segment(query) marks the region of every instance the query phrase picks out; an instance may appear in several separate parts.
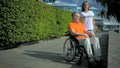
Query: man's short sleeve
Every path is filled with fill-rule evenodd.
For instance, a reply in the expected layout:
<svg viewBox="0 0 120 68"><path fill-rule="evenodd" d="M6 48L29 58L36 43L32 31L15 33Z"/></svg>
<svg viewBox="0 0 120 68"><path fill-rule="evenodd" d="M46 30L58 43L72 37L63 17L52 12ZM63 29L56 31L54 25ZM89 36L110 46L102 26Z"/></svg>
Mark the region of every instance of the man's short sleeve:
<svg viewBox="0 0 120 68"><path fill-rule="evenodd" d="M71 30L73 29L72 23L69 23L68 29Z"/></svg>

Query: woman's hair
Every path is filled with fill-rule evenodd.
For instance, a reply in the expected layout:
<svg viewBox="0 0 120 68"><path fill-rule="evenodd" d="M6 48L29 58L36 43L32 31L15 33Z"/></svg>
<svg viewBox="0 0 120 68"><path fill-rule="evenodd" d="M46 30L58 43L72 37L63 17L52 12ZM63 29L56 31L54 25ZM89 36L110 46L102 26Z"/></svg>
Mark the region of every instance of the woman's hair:
<svg viewBox="0 0 120 68"><path fill-rule="evenodd" d="M89 3L88 1L84 1L82 4L82 11L84 11L84 4L86 3L90 4ZM89 6L88 9L89 11Z"/></svg>

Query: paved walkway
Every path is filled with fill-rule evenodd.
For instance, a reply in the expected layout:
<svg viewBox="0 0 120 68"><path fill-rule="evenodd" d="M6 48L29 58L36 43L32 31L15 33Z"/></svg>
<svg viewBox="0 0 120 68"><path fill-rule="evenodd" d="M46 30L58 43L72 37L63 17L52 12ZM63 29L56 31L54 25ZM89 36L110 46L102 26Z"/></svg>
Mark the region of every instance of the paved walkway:
<svg viewBox="0 0 120 68"><path fill-rule="evenodd" d="M22 44L22 46L18 48L6 50L4 51L0 51L0 68L78 68L79 66L73 64L75 63L66 63L63 57L62 48L63 50L62 46L63 48L63 43L66 39L66 37L62 37L62 38L55 39L47 41L42 42L44 41L33 42L31 43ZM86 68L84 65L83 68Z"/></svg>
<svg viewBox="0 0 120 68"><path fill-rule="evenodd" d="M120 33L110 32L109 33L109 42L108 55L108 68L120 68Z"/></svg>
<svg viewBox="0 0 120 68"><path fill-rule="evenodd" d="M86 64L84 64L80 66L76 65L75 62L68 63L64 60L63 55L62 48L63 50L63 44L67 37L63 37L59 38L46 41L42 41L32 42L22 44L21 47L16 48L7 50L0 51L0 68L87 68ZM103 43L101 43L101 45L104 55L103 57L106 61L107 55L107 44L104 44L107 42L105 38L107 38L107 34L105 33L98 33L97 35Z"/></svg>

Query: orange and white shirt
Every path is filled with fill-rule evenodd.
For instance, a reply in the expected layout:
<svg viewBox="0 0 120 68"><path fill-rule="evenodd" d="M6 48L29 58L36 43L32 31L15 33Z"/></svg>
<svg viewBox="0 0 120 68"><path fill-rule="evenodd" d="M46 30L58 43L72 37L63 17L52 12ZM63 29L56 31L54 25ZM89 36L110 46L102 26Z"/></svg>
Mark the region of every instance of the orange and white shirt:
<svg viewBox="0 0 120 68"><path fill-rule="evenodd" d="M84 25L80 22L70 22L69 25L69 30L73 30L78 33L83 34L84 34L85 30L85 29ZM86 37L84 36L76 36L77 39L84 39Z"/></svg>

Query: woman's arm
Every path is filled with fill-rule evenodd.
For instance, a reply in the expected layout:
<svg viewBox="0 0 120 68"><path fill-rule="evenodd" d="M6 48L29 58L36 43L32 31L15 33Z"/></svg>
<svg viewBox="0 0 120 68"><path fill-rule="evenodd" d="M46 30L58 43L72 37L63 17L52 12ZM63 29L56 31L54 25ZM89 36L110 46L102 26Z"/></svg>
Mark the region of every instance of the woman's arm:
<svg viewBox="0 0 120 68"><path fill-rule="evenodd" d="M93 25L94 31L95 33L97 29L95 19L94 21L94 17L92 17Z"/></svg>

